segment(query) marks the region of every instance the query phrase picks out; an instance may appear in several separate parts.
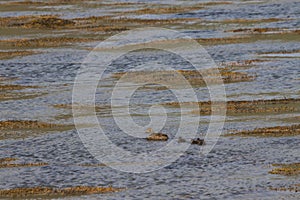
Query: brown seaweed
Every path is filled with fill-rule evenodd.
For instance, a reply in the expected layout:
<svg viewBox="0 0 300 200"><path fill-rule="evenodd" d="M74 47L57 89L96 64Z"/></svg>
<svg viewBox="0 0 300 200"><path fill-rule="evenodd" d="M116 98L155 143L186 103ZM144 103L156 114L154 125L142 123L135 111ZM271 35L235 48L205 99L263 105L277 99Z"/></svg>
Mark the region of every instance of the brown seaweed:
<svg viewBox="0 0 300 200"><path fill-rule="evenodd" d="M56 124L37 121L25 120L9 120L7 121L0 121L0 138L1 140L8 139L17 139L30 137L37 136L50 132L57 131L65 131L74 129L74 125L64 124Z"/></svg>
<svg viewBox="0 0 300 200"><path fill-rule="evenodd" d="M257 128L253 130L242 131L225 135L226 136L231 136L250 137L284 137L295 136L300 135L300 124L296 124L298 125L284 126L280 126L261 128ZM272 172L274 173L277 171L282 171L287 170L283 168L284 169L276 169Z"/></svg>
<svg viewBox="0 0 300 200"><path fill-rule="evenodd" d="M110 187L102 187L80 186L75 186L77 187L61 188L45 187L23 188L17 188L4 190L0 190L0 197L3 198L42 198L40 197L54 198L70 196L89 195L93 194L97 194L120 191L122 189Z"/></svg>
<svg viewBox="0 0 300 200"><path fill-rule="evenodd" d="M32 51L7 51L3 52L5 51L0 51L0 60L9 59L17 57L32 55L37 54L40 52Z"/></svg>
<svg viewBox="0 0 300 200"><path fill-rule="evenodd" d="M300 191L300 184L296 184L286 187L272 187L268 188L271 190L278 191L285 191L292 192L296 192L296 193Z"/></svg>
<svg viewBox="0 0 300 200"><path fill-rule="evenodd" d="M227 111L227 115L247 114L270 113L294 113L300 111L300 99L295 99L292 98L288 99L278 99L264 100L242 101L236 101L218 102L214 102L215 109L218 110L218 104L223 105L225 102ZM208 101L204 102L181 102L183 103L175 102L169 102L162 105L173 107L187 106L190 104L198 104L200 111L192 111L193 114L211 114L211 108L212 102ZM224 109L221 106L220 109Z"/></svg>
<svg viewBox="0 0 300 200"><path fill-rule="evenodd" d="M277 174L281 175L290 176L299 175L300 173L300 163L292 163L288 164L274 164L271 166L278 167L274 169L269 172L271 174Z"/></svg>

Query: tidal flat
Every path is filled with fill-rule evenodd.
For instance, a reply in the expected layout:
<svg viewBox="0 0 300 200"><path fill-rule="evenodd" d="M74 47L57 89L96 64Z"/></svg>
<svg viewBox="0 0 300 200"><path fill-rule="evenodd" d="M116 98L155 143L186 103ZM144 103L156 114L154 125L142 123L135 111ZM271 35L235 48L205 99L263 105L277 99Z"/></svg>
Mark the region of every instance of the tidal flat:
<svg viewBox="0 0 300 200"><path fill-rule="evenodd" d="M300 42L299 11L300 3L295 0L285 1L281 0L177 1L104 1L92 0L83 2L78 0L15 0L11 1L0 1L0 175L0 199L219 199L299 199L300 153L300 124L300 66L299 46ZM84 102L75 102L74 87L81 70L89 62L88 55L97 55L110 49L107 39L114 37L109 41L117 44L116 49L133 45L117 39L128 31L150 27L169 29L184 34L185 38L165 38L159 33L143 35L152 39L135 43L136 47L159 44L164 47L185 44L183 40L192 40L200 44L213 62L208 67L206 60L195 65L170 51L159 49L141 49L128 52L112 61L99 76L97 72L88 74L92 79L95 75L100 79L93 89L95 94L90 100L86 94L92 84L87 80L82 93ZM97 147L108 147L103 139L108 139L117 149L101 149L102 154L96 157L86 144L80 130L102 128L95 132L106 136L97 142L97 137L92 138ZM112 151L117 156L124 151L133 155L145 155L142 160L127 161L124 153L119 160L106 160ZM227 98L212 101L212 92L208 89L223 86ZM224 123L219 138L211 138L207 131L217 123ZM128 171L145 169L150 166L156 169L145 173L127 173ZM164 152L156 153L160 149L175 144L176 148ZM188 54L191 59L203 58L197 52ZM191 145L184 151L178 148L194 142L203 145ZM153 141L146 140L152 135L162 137ZM216 142L208 154L202 153L212 145L212 141ZM138 84L145 84L134 91L130 91ZM217 114L226 111L224 120ZM179 130L184 130L184 137L177 134ZM170 156L166 161L163 156L166 152ZM178 81L179 76L188 82ZM119 92L125 97L115 96ZM161 169L153 167L162 164ZM190 89L195 93L191 98ZM187 52L195 50L188 47Z"/></svg>

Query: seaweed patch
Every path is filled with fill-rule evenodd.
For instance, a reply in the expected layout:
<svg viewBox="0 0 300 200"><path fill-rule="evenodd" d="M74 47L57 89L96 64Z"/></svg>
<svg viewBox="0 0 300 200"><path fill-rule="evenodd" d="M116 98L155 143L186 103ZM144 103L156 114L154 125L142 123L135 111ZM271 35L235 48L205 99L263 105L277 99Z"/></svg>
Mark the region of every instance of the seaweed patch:
<svg viewBox="0 0 300 200"><path fill-rule="evenodd" d="M300 163L293 163L289 164L274 164L271 166L278 167L274 169L269 172L271 174L277 174L281 175L290 176L299 175L300 173Z"/></svg>
<svg viewBox="0 0 300 200"><path fill-rule="evenodd" d="M268 189L275 191L283 191L288 192L286 191L291 192L299 192L300 190L300 184L296 184L286 187L271 187Z"/></svg>
<svg viewBox="0 0 300 200"><path fill-rule="evenodd" d="M102 187L80 186L75 186L77 187L61 188L45 187L23 188L17 188L4 190L0 190L0 197L5 198L38 198L45 197L56 198L70 196L76 196L85 195L98 194L111 192L115 192L123 190L124 189L109 187Z"/></svg>
<svg viewBox="0 0 300 200"><path fill-rule="evenodd" d="M300 135L300 124L296 124L298 125L286 126L267 127L265 128L257 128L253 130L250 130L233 133L225 135L226 136L232 136L251 137L284 137L295 136ZM286 165L286 168L276 169L271 173L284 173L289 174L287 173L292 173L293 169L297 170L295 172L300 169L298 165L291 165L290 167L289 169L289 165ZM293 166L297 167L295 168L291 168Z"/></svg>
<svg viewBox="0 0 300 200"><path fill-rule="evenodd" d="M65 131L74 129L74 125L64 124L56 124L43 122L26 120L9 120L7 121L0 121L0 140L9 139L14 139L25 138L29 137L38 136L45 133L56 131Z"/></svg>
<svg viewBox="0 0 300 200"><path fill-rule="evenodd" d="M10 59L13 58L17 57L26 56L37 54L40 52L32 51L0 51L0 60Z"/></svg>
<svg viewBox="0 0 300 200"><path fill-rule="evenodd" d="M291 113L300 112L299 103L300 105L300 99L296 99L290 98L292 99L277 99L265 100L243 101L227 101L226 103L227 111L227 115L247 114L270 113ZM169 102L162 105L178 108L181 106L187 106L190 104L198 104L200 111L192 111L193 114L211 114L211 108L212 102L208 101L204 102L181 102L183 103L175 102ZM218 110L218 102L214 102L215 109ZM220 109L224 109L221 106Z"/></svg>

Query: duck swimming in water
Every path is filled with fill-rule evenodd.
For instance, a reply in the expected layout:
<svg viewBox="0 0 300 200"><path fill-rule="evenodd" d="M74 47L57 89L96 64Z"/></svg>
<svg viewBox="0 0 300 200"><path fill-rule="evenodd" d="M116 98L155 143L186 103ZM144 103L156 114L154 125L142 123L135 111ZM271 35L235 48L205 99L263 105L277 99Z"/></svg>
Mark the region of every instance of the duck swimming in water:
<svg viewBox="0 0 300 200"><path fill-rule="evenodd" d="M181 137L178 138L178 143L183 143L187 141Z"/></svg>
<svg viewBox="0 0 300 200"><path fill-rule="evenodd" d="M167 134L159 133L154 133L153 129L152 128L148 128L146 131L146 133L150 133L150 135L146 138L147 140L156 141L167 141L169 137L168 136Z"/></svg>
<svg viewBox="0 0 300 200"><path fill-rule="evenodd" d="M158 141L167 141L168 139L168 135L161 133L154 133L150 134L147 138L147 140Z"/></svg>
<svg viewBox="0 0 300 200"><path fill-rule="evenodd" d="M204 139L196 138L197 139L192 139L191 142L191 144L204 145L205 143Z"/></svg>

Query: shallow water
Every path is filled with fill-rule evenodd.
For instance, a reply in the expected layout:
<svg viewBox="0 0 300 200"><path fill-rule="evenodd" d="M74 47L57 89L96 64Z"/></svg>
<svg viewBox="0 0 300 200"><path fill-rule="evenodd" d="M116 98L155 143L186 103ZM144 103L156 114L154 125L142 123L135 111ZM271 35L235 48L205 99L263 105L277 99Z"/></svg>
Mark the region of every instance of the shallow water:
<svg viewBox="0 0 300 200"><path fill-rule="evenodd" d="M239 138L221 137L214 148L207 156L201 155L200 147L192 145L177 161L162 169L143 174L124 173L107 167L84 167L79 164L98 163L84 146L75 130L51 133L37 137L18 140L0 140L1 157L12 157L19 158L20 162L48 162L49 166L25 168L10 168L0 169L0 189L20 187L46 186L67 187L80 185L103 186L112 185L113 187L128 188L123 191L114 193L76 197L72 199L199 199L300 199L298 193L271 191L268 187L280 187L299 183L299 177L286 177L268 174L273 163L300 162L299 152L300 136L276 138ZM35 91L49 93L32 99L0 101L1 120L17 119L21 120L26 119L65 123L73 123L73 118L57 119L58 115L71 114L71 110L54 108L54 104L70 104L72 100L72 88L76 74L89 51L84 47L95 47L97 43L90 43L70 48L47 49L45 53L0 61L0 75L20 78L13 83L43 86ZM258 63L251 67L246 67L238 70L258 76L254 81L225 84L227 100L240 100L300 98L300 60L298 54L279 54L275 52L299 50L299 41L266 40L247 43L204 46L208 53L220 66L222 62L240 61L251 59L266 59L267 61ZM130 16L137 18L182 18L191 17L214 21L242 18L247 19L289 18L293 20L254 24L221 24L218 28L192 30L181 26L178 30L193 38L211 38L226 37L239 34L223 31L242 27L266 27L299 29L299 2L295 0L287 1L249 1L235 0L233 5L218 5L195 11L178 14L148 15ZM116 60L107 70L107 74L133 68L139 65L169 65L179 69L192 69L190 65L177 57L165 52L153 50L149 51L132 52ZM141 139L134 139L124 134L117 126L109 111L97 112L98 119L108 137L121 148L137 153L153 151L165 145L161 142L151 142ZM228 116L224 129L224 134L230 130L241 130L272 126L287 125L297 122L284 119L299 115L299 113L281 113L274 115L265 114L234 116ZM131 98L131 110L135 123L146 126L150 121L147 109L152 105L176 100L170 91L147 91L139 90ZM76 9L67 6L57 7L50 14L60 14L66 18L83 17L97 15L105 15L120 9L126 11L135 8L130 6L106 9L100 8L81 8L76 4ZM100 82L97 89L96 100L99 105L110 103L110 96L114 82ZM168 119L162 132L169 133L172 138L178 127L180 119L177 109L167 109ZM5 16L49 14L50 11L8 11L0 13L1 17ZM208 127L209 116L202 116L197 134L202 137ZM195 89L199 101L209 101L209 94L205 87ZM177 4L190 4L194 1L176 1ZM187 128L192 124L186 123Z"/></svg>

